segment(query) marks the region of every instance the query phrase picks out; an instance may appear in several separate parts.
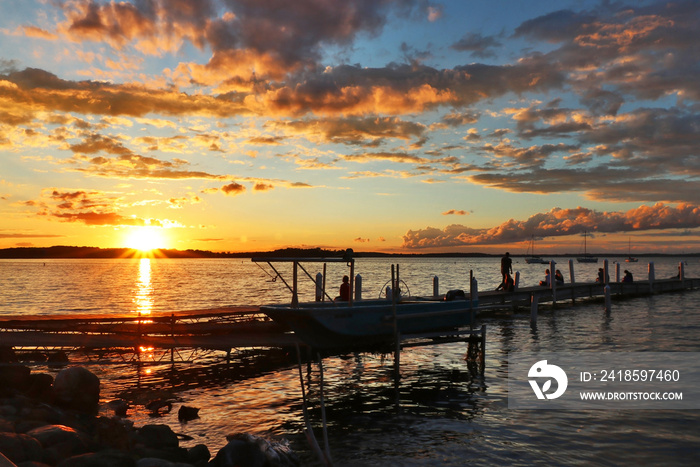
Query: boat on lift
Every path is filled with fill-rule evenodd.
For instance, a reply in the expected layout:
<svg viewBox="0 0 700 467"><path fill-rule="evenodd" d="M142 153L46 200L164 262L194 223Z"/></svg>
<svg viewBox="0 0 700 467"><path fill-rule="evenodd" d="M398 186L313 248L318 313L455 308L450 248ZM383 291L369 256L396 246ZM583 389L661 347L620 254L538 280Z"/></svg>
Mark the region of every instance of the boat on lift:
<svg viewBox="0 0 700 467"><path fill-rule="evenodd" d="M346 258L253 258L253 262L267 262L277 274L274 279L280 278L292 293L292 304L272 304L260 306L260 310L273 320L289 329L306 344L313 348L329 350L393 345L398 334L402 335L443 331L449 332L470 325L477 305L462 291L450 291L443 297L417 298L399 296L398 266L395 279L392 268L392 286L387 288L387 298L357 300L350 293L350 300L342 301L332 298L323 290L319 292L319 283L310 276L301 263L306 262L346 262L350 268L350 281L354 282L354 260ZM317 284L316 302L299 302L297 288L298 267ZM271 263L280 262L293 262L293 286L289 285ZM355 290L352 282L349 290Z"/></svg>

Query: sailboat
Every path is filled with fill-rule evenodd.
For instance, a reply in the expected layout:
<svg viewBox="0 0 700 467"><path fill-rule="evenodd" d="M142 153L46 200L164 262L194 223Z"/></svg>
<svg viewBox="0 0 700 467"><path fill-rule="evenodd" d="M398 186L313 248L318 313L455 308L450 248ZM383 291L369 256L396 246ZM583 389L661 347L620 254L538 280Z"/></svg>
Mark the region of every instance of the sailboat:
<svg viewBox="0 0 700 467"><path fill-rule="evenodd" d="M624 261L629 262L638 262L638 259L631 256L631 241L628 237L628 258Z"/></svg>
<svg viewBox="0 0 700 467"><path fill-rule="evenodd" d="M587 232L585 230L584 232L584 253L583 257L578 257L577 260L580 263L597 263L599 258L591 256L587 254L586 240L587 236Z"/></svg>
<svg viewBox="0 0 700 467"><path fill-rule="evenodd" d="M530 256L525 259L526 263L531 264L547 264L550 262L534 254L534 236L533 234L528 250L531 254L531 256Z"/></svg>

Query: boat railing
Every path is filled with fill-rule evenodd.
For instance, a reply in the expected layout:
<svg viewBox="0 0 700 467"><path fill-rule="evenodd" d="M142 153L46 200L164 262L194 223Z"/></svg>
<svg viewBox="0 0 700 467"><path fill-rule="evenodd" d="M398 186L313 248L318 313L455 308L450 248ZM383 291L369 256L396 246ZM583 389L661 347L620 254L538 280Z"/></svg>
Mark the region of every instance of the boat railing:
<svg viewBox="0 0 700 467"><path fill-rule="evenodd" d="M320 302L326 298L337 307L337 303L330 297L326 291L325 283L326 277L326 263L331 262L345 262L350 269L349 277L350 295L348 302L342 302L352 306L353 301L354 279L354 260L352 257L352 250L348 249L343 257L253 257L252 262L257 263L267 263L274 272L273 280L280 279L292 294L291 307L295 308L299 306L298 272L300 268L312 282L316 285L317 295L317 300L320 291ZM323 263L322 283L318 284L317 280L300 264L306 262ZM289 284L273 264L274 263L289 263L293 263L292 280L292 285Z"/></svg>

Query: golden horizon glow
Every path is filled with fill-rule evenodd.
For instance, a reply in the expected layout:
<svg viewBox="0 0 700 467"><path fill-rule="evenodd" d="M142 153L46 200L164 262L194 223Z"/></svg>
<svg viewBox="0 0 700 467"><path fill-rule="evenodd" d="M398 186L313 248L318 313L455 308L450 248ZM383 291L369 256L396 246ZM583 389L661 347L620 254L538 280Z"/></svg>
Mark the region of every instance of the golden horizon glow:
<svg viewBox="0 0 700 467"><path fill-rule="evenodd" d="M131 228L125 237L125 244L127 248L138 250L143 253L147 253L157 249L163 249L167 248L167 242L162 227L144 226Z"/></svg>

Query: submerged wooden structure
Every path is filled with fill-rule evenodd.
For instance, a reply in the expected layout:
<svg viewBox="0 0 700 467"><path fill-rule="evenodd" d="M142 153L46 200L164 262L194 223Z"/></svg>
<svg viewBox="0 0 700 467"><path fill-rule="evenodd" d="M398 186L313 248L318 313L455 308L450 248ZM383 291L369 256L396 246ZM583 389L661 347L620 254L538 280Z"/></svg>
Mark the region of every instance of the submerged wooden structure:
<svg viewBox="0 0 700 467"><path fill-rule="evenodd" d="M192 360L193 353L184 353L184 350L223 351L229 354L233 348L267 347L292 348L300 342L296 337L262 314L257 306L233 306L211 309L182 311L174 313L85 315L0 316L0 346L13 348L16 354L31 354L40 359L42 353L48 362L60 363L70 353L79 353L93 363L108 363L108 360L144 363L184 362Z"/></svg>

